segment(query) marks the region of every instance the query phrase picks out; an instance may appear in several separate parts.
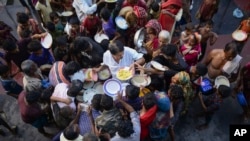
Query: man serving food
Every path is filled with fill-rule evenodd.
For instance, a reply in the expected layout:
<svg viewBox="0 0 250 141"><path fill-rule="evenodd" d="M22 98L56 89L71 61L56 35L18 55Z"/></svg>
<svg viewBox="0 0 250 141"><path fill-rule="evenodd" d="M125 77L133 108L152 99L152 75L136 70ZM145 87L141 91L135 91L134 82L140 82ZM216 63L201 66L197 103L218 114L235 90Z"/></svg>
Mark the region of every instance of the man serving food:
<svg viewBox="0 0 250 141"><path fill-rule="evenodd" d="M113 78L117 78L117 74L119 70L125 68L125 70L127 69L133 72L134 70L134 63L139 63L137 64L143 65L145 62L145 58L144 60L143 54L139 53L135 50L131 48L127 47L125 47L123 43L117 40L111 43L110 42L109 49L104 53L103 58L103 63L108 66L111 72ZM96 69L96 71L102 70L101 69L101 68Z"/></svg>

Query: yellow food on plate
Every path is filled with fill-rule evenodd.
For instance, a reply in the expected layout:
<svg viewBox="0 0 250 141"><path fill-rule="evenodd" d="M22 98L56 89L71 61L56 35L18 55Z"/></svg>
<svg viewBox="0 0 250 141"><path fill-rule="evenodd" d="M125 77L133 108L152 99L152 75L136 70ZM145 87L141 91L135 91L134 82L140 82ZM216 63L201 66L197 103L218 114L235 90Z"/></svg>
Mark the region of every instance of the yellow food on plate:
<svg viewBox="0 0 250 141"><path fill-rule="evenodd" d="M127 80L131 78L132 74L132 72L128 69L120 69L117 73L117 78L121 80Z"/></svg>

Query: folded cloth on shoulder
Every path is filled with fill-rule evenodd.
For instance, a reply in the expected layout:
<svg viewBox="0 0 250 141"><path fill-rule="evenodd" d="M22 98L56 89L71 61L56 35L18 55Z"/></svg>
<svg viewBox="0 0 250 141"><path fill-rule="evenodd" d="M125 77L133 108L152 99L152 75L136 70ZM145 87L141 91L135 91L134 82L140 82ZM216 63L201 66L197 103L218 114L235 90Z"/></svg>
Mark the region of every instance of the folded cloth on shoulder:
<svg viewBox="0 0 250 141"><path fill-rule="evenodd" d="M237 73L239 67L242 59L243 58L239 55L238 55L231 61L227 61L225 65L223 67L223 72L228 73L226 74L231 75L231 73Z"/></svg>

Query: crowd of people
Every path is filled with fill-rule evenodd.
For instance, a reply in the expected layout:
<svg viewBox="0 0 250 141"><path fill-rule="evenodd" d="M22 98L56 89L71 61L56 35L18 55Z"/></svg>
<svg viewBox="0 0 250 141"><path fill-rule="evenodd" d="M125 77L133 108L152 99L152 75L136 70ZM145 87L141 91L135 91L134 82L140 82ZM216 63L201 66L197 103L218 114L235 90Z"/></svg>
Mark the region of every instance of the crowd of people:
<svg viewBox="0 0 250 141"><path fill-rule="evenodd" d="M244 40L233 39L227 43L223 49L214 49L208 52L207 45L214 45L219 36L213 31L213 16L218 12L219 0L203 0L195 16L199 21L198 25L193 25L190 11L194 0L99 0L95 1L89 0L42 0L28 1L30 6L23 0L19 1L26 8L26 12L17 12L16 17L18 24L17 29L12 29L4 21L0 21L0 46L3 50L0 55L3 60L0 64L0 81L7 94L17 99L21 120L37 128L39 132L55 141L67 141L71 140L78 141L104 141L108 140L115 141L159 141L169 139L175 141L175 126L182 116L186 116L194 99L198 98L203 111L196 114L204 116L205 123L197 126L198 131L207 128L214 114L220 107L224 99L230 96L237 97L238 93L242 92L246 102L240 103L243 109L244 120L248 120L250 116L250 62L241 67L242 56L241 52L250 35L250 18L243 19L237 29L247 34ZM83 70L91 68L94 74L100 72L104 66L108 68L111 74L110 78L118 79L116 75L120 68L128 67L135 74L142 72L151 78L151 82L146 86L135 86L131 83L124 88L125 95L118 91L116 99L106 94L95 94L89 105L76 98L85 91L84 86L86 82L99 81L93 75L87 76ZM17 127L9 125L3 118L4 110L0 109L0 123L10 130L13 134L17 134ZM60 131L55 135L46 132L44 128L50 124L55 124ZM134 39L136 31L144 28L143 39L140 47L136 42L140 39ZM49 33L52 37L53 43L47 48L40 43ZM13 76L21 71L23 77L23 84L17 83ZM119 16L125 20L128 27L124 28L116 21ZM95 39L96 35L104 34L108 37L99 42ZM18 38L14 38L11 34L11 30L16 30ZM152 61L160 64L162 68L153 67ZM32 12L36 13L38 17L32 18ZM19 69L14 72L13 64ZM4 132L0 130L0 134L4 136Z"/></svg>

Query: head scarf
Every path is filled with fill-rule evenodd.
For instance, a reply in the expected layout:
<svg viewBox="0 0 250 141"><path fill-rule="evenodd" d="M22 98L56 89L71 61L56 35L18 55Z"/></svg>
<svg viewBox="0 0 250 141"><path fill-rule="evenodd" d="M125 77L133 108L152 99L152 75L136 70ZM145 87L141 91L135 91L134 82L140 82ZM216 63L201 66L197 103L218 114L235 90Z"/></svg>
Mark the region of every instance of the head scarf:
<svg viewBox="0 0 250 141"><path fill-rule="evenodd" d="M181 85L183 88L184 94L184 98L187 97L192 97L193 95L193 90L191 86L191 84L190 77L188 73L184 71L180 71L182 72L177 73L179 80L178 78L177 84Z"/></svg>
<svg viewBox="0 0 250 141"><path fill-rule="evenodd" d="M145 27L147 27L152 28L156 30L156 35L160 34L159 33L162 29L162 28L159 22L157 21L159 20L154 19L150 19L152 20L149 20Z"/></svg>
<svg viewBox="0 0 250 141"><path fill-rule="evenodd" d="M139 6L134 6L133 9L134 12L138 18L147 18L147 13L145 9Z"/></svg>
<svg viewBox="0 0 250 141"><path fill-rule="evenodd" d="M177 73L179 80L178 78L178 83L181 85L185 85L189 83L190 83L190 77L188 73L184 71L180 71L182 72Z"/></svg>

